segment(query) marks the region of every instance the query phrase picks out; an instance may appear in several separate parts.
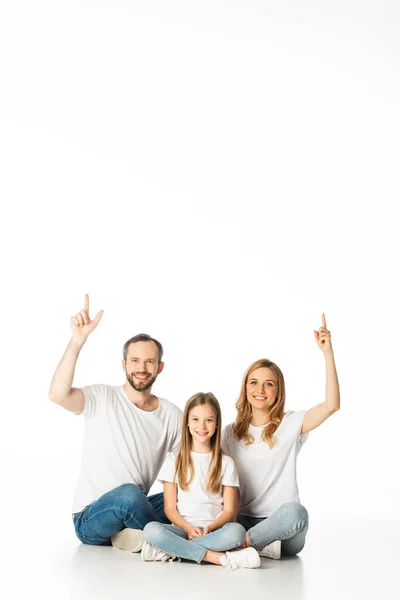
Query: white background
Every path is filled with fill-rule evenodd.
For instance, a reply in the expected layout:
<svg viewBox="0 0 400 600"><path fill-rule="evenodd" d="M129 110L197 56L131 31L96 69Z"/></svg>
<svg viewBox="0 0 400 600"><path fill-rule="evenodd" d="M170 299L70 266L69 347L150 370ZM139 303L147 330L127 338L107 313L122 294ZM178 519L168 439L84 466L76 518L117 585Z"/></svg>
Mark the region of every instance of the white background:
<svg viewBox="0 0 400 600"><path fill-rule="evenodd" d="M84 421L51 404L46 397L51 376L69 339L69 318L82 307L84 292L90 293L92 312L104 308L104 318L83 349L74 384L124 383L120 354L125 340L143 330L163 341L166 366L153 391L183 406L190 394L212 390L221 402L225 424L233 419L242 375L251 361L266 355L280 365L287 383L287 409L308 408L324 399L324 359L312 336L324 310L333 341L342 394L342 410L311 435L299 458L300 493L314 523L344 523L359 520L399 521L398 443L399 391L398 311L400 82L399 8L396 2L309 2L248 0L53 2L3 2L0 11L0 118L2 303L2 429L1 442L3 499L11 527L41 522L42 530L65 527L73 539L70 506L79 466Z"/></svg>

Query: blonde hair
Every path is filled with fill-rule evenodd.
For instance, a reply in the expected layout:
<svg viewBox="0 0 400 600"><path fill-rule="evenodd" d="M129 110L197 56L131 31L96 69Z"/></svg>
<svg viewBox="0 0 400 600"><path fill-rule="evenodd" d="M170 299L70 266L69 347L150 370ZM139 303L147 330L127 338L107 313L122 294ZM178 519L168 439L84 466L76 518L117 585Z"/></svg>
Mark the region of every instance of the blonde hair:
<svg viewBox="0 0 400 600"><path fill-rule="evenodd" d="M248 446L254 442L254 437L248 432L252 414L252 408L247 399L247 390L246 390L248 379L252 372L259 368L267 368L274 372L277 377L278 391L277 397L273 404L269 407L269 415L270 421L264 428L262 434L262 439L272 448L274 444L273 436L282 421L284 415L285 395L285 385L283 375L279 367L274 363L267 359L259 359L249 366L244 375L239 397L236 403L237 412L237 416L233 426L233 433L234 437L237 441L244 440Z"/></svg>
<svg viewBox="0 0 400 600"><path fill-rule="evenodd" d="M179 487L186 492L194 476L194 464L191 456L192 438L188 425L188 419L191 410L197 406L206 405L210 405L214 412L216 417L216 429L210 441L212 454L209 467L206 489L209 493L217 494L220 490L222 470L222 453L220 444L221 436L221 410L217 399L212 393L198 393L192 396L187 402L184 411L182 423L182 436L180 450L176 460L175 473Z"/></svg>

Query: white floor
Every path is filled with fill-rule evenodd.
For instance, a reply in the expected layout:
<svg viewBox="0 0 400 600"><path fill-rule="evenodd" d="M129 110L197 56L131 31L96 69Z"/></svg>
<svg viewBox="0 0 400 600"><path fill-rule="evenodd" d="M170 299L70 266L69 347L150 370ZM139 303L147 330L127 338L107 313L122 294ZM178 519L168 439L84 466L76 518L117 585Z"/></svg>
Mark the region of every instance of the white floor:
<svg viewBox="0 0 400 600"><path fill-rule="evenodd" d="M306 546L299 557L277 561L263 559L260 569L230 571L215 566L186 563L142 563L139 554L129 554L110 547L94 547L81 545L74 536L72 526L64 518L58 527L52 517L49 522L45 515L40 515L33 529L25 527L13 528L14 536L7 537L8 543L3 546L3 567L7 562L2 579L2 588L8 591L4 598L48 598L83 600L123 599L190 598L194 600L215 597L245 600L250 595L255 598L290 600L331 600L382 598L387 600L400 598L399 525L393 527L376 522L347 526L339 525L316 525L310 528Z"/></svg>

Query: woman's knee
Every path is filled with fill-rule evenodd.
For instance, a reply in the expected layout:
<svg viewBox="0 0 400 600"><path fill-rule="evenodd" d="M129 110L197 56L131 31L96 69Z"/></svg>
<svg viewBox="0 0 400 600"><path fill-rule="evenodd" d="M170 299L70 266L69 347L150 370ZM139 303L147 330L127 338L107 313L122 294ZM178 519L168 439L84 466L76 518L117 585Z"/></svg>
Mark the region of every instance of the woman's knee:
<svg viewBox="0 0 400 600"><path fill-rule="evenodd" d="M299 503L295 502L284 503L279 509L286 514L287 518L294 522L301 522L304 526L308 525L309 519L308 512L304 506Z"/></svg>

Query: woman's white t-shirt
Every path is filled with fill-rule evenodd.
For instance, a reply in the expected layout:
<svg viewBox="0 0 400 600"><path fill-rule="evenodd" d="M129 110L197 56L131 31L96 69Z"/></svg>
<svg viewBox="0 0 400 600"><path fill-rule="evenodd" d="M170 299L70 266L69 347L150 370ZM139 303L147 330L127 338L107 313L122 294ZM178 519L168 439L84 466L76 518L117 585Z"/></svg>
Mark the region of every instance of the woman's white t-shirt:
<svg viewBox="0 0 400 600"><path fill-rule="evenodd" d="M232 424L225 427L222 436L223 449L234 458L238 470L240 491L240 504L238 514L261 518L267 517L282 504L289 502L300 502L299 497L296 473L296 462L297 456L309 434L300 434L305 411L290 411L285 414L280 425L274 434L274 446L271 450L261 437L264 426L256 427L249 425L249 433L253 436L255 441L247 446L244 440L238 441L234 439Z"/></svg>
<svg viewBox="0 0 400 600"><path fill-rule="evenodd" d="M183 518L188 522L196 526L205 527L213 523L223 510L223 503L222 486L226 486L239 487L239 481L234 462L230 456L222 455L222 471L220 491L215 495L207 491L206 487L210 462L212 456L212 452L206 453L199 453L191 452L194 468L194 476L191 483L188 487L188 491L183 491L178 484L177 503L177 509ZM178 452L168 454L158 476L158 481L165 482L177 483L175 476L175 465Z"/></svg>

